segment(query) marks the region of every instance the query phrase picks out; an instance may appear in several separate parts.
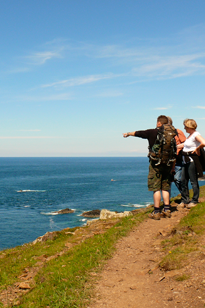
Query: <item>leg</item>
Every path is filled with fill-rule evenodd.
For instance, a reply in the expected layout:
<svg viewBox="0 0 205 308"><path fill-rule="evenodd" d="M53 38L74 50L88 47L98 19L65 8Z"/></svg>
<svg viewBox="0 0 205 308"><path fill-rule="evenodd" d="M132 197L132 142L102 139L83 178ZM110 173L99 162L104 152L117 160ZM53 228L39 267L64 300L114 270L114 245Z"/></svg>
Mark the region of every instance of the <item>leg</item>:
<svg viewBox="0 0 205 308"><path fill-rule="evenodd" d="M153 192L154 206L156 208L160 208L161 197L161 193L159 189L158 191Z"/></svg>
<svg viewBox="0 0 205 308"><path fill-rule="evenodd" d="M162 195L164 205L164 209L162 210L161 217L168 218L172 217L171 216L170 198L171 184L171 168L165 165L162 168L161 173L162 171L162 181L161 185Z"/></svg>
<svg viewBox="0 0 205 308"><path fill-rule="evenodd" d="M171 183L171 168L165 165L163 165L161 169L162 176L161 185L162 196L164 204L164 205L169 206L170 202Z"/></svg>
<svg viewBox="0 0 205 308"><path fill-rule="evenodd" d="M182 196L181 200L184 204L188 204L189 202L189 193L188 184L189 178L188 169L188 165L191 163L187 163L182 166L181 183L182 187L181 196Z"/></svg>
<svg viewBox="0 0 205 308"><path fill-rule="evenodd" d="M175 184L181 194L182 189L181 184L181 180L182 166L178 165L175 166L175 171L174 180Z"/></svg>
<svg viewBox="0 0 205 308"><path fill-rule="evenodd" d="M154 211L147 216L152 219L159 220L160 218L160 209L161 195L160 191L161 181L161 176L159 172L159 168L156 168L152 162L150 162L149 168L148 183L148 187L149 191L153 191L154 207Z"/></svg>
<svg viewBox="0 0 205 308"><path fill-rule="evenodd" d="M169 191L163 190L162 189L162 194L164 205L169 205L170 203L170 199L169 198L170 196Z"/></svg>
<svg viewBox="0 0 205 308"><path fill-rule="evenodd" d="M154 211L147 216L150 218L156 220L160 220L161 215L160 212L160 207L161 197L161 193L159 189L158 191L154 191L153 193L154 207Z"/></svg>
<svg viewBox="0 0 205 308"><path fill-rule="evenodd" d="M189 165L188 171L193 191L193 196L191 202L196 203L198 203L199 193L199 186L196 172L195 163L193 162L192 161Z"/></svg>

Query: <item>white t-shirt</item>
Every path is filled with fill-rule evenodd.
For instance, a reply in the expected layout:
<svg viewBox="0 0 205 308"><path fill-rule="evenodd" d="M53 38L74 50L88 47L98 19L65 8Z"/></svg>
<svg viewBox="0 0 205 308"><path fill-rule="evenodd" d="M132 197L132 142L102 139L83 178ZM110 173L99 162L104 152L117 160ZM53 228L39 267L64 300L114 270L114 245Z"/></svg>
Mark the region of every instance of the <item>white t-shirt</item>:
<svg viewBox="0 0 205 308"><path fill-rule="evenodd" d="M191 152L195 150L200 144L200 142L195 139L196 137L197 136L201 134L199 132L195 132L189 137L188 137L184 143L184 146L183 151L186 152Z"/></svg>
<svg viewBox="0 0 205 308"><path fill-rule="evenodd" d="M200 134L199 132L195 132L189 137L188 137L184 143L183 151L186 152L191 152L195 150L200 144L200 142L198 142L195 138L197 135L201 135ZM189 157L191 162L194 160L190 157ZM186 163L184 157L183 158L183 162Z"/></svg>

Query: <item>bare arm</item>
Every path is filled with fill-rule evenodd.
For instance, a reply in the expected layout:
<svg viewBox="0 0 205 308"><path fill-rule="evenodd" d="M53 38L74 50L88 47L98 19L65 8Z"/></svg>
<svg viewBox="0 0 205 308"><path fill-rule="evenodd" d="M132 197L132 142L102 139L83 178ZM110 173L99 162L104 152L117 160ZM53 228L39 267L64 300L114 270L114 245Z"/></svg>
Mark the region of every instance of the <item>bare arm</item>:
<svg viewBox="0 0 205 308"><path fill-rule="evenodd" d="M184 143L179 144L177 145L177 149L181 149L179 150L183 149L184 145Z"/></svg>
<svg viewBox="0 0 205 308"><path fill-rule="evenodd" d="M205 147L205 140L201 135L197 135L195 138L199 143L200 141L200 145L191 153L197 153L195 154L200 155L200 149L204 147Z"/></svg>
<svg viewBox="0 0 205 308"><path fill-rule="evenodd" d="M126 138L130 136L135 136L135 132L136 131L132 132L123 133L123 137Z"/></svg>

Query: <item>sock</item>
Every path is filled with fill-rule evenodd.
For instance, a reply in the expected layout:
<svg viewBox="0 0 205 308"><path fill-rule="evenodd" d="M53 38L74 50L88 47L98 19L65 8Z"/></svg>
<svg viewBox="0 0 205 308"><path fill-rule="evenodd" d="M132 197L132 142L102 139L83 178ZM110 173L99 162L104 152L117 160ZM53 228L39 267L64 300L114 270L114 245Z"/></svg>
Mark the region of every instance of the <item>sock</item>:
<svg viewBox="0 0 205 308"><path fill-rule="evenodd" d="M160 212L160 208L156 207L154 207L154 214L156 214Z"/></svg>
<svg viewBox="0 0 205 308"><path fill-rule="evenodd" d="M168 205L164 205L164 210L165 212L170 210L170 204Z"/></svg>

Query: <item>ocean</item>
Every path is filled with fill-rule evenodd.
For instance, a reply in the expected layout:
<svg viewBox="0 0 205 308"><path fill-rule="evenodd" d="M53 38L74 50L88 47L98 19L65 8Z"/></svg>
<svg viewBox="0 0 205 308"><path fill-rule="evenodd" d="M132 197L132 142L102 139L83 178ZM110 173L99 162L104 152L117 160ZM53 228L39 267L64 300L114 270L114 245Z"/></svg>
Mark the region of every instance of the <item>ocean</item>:
<svg viewBox="0 0 205 308"><path fill-rule="evenodd" d="M87 219L81 216L83 212L95 209L107 209L113 211L119 211L132 210L136 208L142 208L152 203L152 192L148 192L147 185L148 161L148 157L125 157L117 158L107 157L101 158L97 157L93 158L0 158L0 250L24 244L32 241L48 232L60 230L70 227L82 226L86 224ZM57 214L53 212L66 208L74 209L74 213L70 214ZM172 184L172 196L179 194L176 187Z"/></svg>

